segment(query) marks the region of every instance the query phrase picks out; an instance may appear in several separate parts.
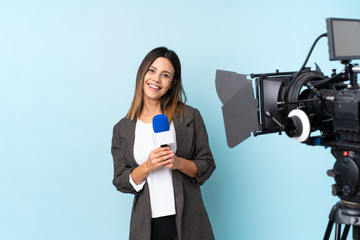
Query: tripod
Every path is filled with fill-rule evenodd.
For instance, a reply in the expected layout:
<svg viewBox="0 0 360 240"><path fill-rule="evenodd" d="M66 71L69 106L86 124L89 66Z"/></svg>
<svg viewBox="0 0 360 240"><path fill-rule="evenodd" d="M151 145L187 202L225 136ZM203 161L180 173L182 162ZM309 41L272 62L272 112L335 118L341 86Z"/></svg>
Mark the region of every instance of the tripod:
<svg viewBox="0 0 360 240"><path fill-rule="evenodd" d="M353 226L353 240L360 240L360 204L356 204L348 202L342 200L335 205L333 207L330 213L329 218L329 222L325 233L324 240L329 240L333 225L336 224L335 231L335 240L346 240L351 226ZM341 236L341 225L345 223L345 227L343 232Z"/></svg>

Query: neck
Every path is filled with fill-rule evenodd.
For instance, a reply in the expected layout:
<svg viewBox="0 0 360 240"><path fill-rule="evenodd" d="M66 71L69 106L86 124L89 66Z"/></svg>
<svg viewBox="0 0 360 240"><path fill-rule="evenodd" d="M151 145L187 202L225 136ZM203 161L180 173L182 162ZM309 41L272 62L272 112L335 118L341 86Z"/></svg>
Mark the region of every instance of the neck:
<svg viewBox="0 0 360 240"><path fill-rule="evenodd" d="M155 115L162 114L161 105L160 101L146 101L144 98L144 104L141 113L139 117L141 121L148 123L152 122L152 120Z"/></svg>

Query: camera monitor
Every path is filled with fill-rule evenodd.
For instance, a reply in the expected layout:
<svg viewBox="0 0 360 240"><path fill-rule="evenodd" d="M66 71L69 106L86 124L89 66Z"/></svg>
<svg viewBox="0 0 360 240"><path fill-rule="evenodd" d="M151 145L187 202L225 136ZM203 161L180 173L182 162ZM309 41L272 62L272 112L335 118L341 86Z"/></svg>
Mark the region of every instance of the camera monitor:
<svg viewBox="0 0 360 240"><path fill-rule="evenodd" d="M359 43L360 35L360 20L352 19L328 18L326 19L327 27L327 33L329 48L330 60L347 60L360 59L360 41Z"/></svg>

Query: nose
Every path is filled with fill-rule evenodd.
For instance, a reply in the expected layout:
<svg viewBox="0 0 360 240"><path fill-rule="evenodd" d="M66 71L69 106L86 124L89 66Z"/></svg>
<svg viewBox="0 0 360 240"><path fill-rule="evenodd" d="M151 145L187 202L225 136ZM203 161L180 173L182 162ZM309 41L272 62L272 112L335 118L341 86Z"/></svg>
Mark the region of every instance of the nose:
<svg viewBox="0 0 360 240"><path fill-rule="evenodd" d="M156 83L160 83L161 75L159 74L154 74L153 79Z"/></svg>

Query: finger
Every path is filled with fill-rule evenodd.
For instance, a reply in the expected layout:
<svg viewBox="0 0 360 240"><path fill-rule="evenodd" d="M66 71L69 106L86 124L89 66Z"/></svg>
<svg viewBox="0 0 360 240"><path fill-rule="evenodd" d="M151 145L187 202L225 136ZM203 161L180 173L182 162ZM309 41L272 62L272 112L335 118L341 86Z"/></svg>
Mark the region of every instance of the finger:
<svg viewBox="0 0 360 240"><path fill-rule="evenodd" d="M165 167L171 169L173 168L173 163L171 159L170 160L164 161L161 163L163 167Z"/></svg>
<svg viewBox="0 0 360 240"><path fill-rule="evenodd" d="M174 155L172 151L170 150L164 150L166 151L159 152L155 154L154 153L154 158L160 158L164 157L169 156L169 157Z"/></svg>
<svg viewBox="0 0 360 240"><path fill-rule="evenodd" d="M158 158L154 160L156 163L160 163L168 161L172 161L173 157L173 154L167 154L169 155L165 155Z"/></svg>
<svg viewBox="0 0 360 240"><path fill-rule="evenodd" d="M157 148L151 151L151 152L156 153L162 152L165 151L170 150L170 147L160 147L158 148Z"/></svg>
<svg viewBox="0 0 360 240"><path fill-rule="evenodd" d="M164 149L155 149L151 151L149 155L150 158L156 158L160 157L169 153L171 151Z"/></svg>

